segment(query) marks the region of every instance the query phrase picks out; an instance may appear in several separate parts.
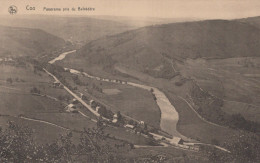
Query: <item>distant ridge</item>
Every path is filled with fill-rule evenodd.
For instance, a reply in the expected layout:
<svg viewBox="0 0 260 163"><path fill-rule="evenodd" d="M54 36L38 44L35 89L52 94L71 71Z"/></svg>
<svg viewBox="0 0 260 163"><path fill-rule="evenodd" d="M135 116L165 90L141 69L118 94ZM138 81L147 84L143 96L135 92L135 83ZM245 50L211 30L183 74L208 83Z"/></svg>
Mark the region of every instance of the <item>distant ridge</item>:
<svg viewBox="0 0 260 163"><path fill-rule="evenodd" d="M54 50L60 49L66 45L66 42L62 39L56 36L50 34L39 29L34 29L24 28L14 27L0 26L0 56L35 56L40 55L45 52L50 52Z"/></svg>
<svg viewBox="0 0 260 163"><path fill-rule="evenodd" d="M98 64L102 65L118 63L131 67L143 69L153 69L160 65L164 60L166 55L167 59L183 58L181 59L192 58L222 58L241 57L260 56L260 30L257 28L249 24L237 21L219 20L206 20L208 21L203 21L158 25L145 27L100 39L89 43L79 50L79 58L85 58L88 63Z"/></svg>

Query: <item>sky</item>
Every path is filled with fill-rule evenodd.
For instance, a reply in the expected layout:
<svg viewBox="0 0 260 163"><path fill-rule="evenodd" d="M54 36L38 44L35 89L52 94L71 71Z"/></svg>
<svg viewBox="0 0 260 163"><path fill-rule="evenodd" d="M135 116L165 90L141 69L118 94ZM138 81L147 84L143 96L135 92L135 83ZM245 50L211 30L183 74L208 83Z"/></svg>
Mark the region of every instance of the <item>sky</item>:
<svg viewBox="0 0 260 163"><path fill-rule="evenodd" d="M106 15L117 16L140 17L147 17L170 18L188 18L211 19L229 19L249 17L260 16L260 0L0 0L0 15L9 15L8 10L9 6L14 5L19 9L16 15L30 14L34 15L38 14L57 15ZM47 11L42 10L44 7L49 8L61 8L61 10L64 8L69 8L70 11L53 11L55 12ZM77 7L94 8L96 9L93 11L77 11ZM25 6L35 8L35 10L27 10ZM75 7L76 11L71 11L71 8Z"/></svg>

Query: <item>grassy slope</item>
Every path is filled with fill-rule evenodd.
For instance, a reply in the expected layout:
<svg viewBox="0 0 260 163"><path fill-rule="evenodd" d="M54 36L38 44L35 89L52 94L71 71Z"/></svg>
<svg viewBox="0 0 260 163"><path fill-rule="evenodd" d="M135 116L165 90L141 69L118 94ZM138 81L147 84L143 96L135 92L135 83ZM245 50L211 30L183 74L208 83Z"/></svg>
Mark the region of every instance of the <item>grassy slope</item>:
<svg viewBox="0 0 260 163"><path fill-rule="evenodd" d="M258 57L254 57L252 58L238 58L220 59L202 60L204 59L190 60L186 61L183 65L179 65L178 68L183 76L194 79L199 85L203 89L208 91L212 94L224 100L224 105L222 109L229 114L240 113L245 116L245 118L250 120L259 121L260 112L259 111L260 106L259 95L260 88L259 87L259 77L257 76L259 73L259 61L260 61Z"/></svg>
<svg viewBox="0 0 260 163"><path fill-rule="evenodd" d="M207 21L183 23L179 23L146 27L112 36L94 41L86 45L78 52L82 56L78 56L87 60L85 62L102 65L110 65L117 62L124 65L140 71L157 69L165 60L163 55L169 57L170 59L183 58L197 58L201 57L212 58L224 58L244 56L254 56L258 55L260 48L258 38L260 35L260 30L250 25L234 21L213 20Z"/></svg>
<svg viewBox="0 0 260 163"><path fill-rule="evenodd" d="M219 141L222 146L224 142L228 142L229 140L228 139L233 135L237 134L238 132L232 129L221 127L214 126L203 121L197 116L185 102L169 91L167 94L169 99L173 104L176 108L179 114L180 118L179 122L178 123L177 128L179 132L186 136L205 143L211 143L212 140L215 139Z"/></svg>
<svg viewBox="0 0 260 163"><path fill-rule="evenodd" d="M59 49L65 46L65 41L62 39L56 36L50 34L38 29L34 29L24 28L14 27L0 26L0 56L5 56L9 55L14 56L25 56L23 55L30 56L37 56L45 52L51 52L51 51Z"/></svg>
<svg viewBox="0 0 260 163"><path fill-rule="evenodd" d="M57 98L60 95L70 95L59 88L52 88L53 79L43 72L34 73L31 65L27 63L26 67L22 68L1 64L0 69L2 73L0 77L1 81L0 86L0 109L2 115L11 115L8 117L4 116L0 116L1 126L4 126L9 119L23 125L27 125L37 132L33 135L38 143L42 143L51 142L57 138L58 138L59 134L64 134L66 131L53 126L38 122L24 120L17 117L9 117L12 116L17 116L21 114L27 117L52 123L71 129L82 130L85 128L91 128L96 127L96 123L92 122L89 118L86 118L79 114L67 113L63 111L65 107L70 101L58 101L45 97L30 95L30 88L35 87L41 91L41 94L46 94ZM149 143L147 139L141 136L128 132L123 128L118 128L108 127L105 132L120 139L136 144L144 145ZM85 114L93 118L94 118L88 110L78 104L79 109ZM13 78L13 83L11 84L6 82L6 78ZM23 82L19 82L15 81L15 77L23 80ZM38 125L42 128L37 128Z"/></svg>
<svg viewBox="0 0 260 163"><path fill-rule="evenodd" d="M260 17L258 16L256 17L252 17L240 19L237 19L237 21L249 24L254 26L260 29Z"/></svg>

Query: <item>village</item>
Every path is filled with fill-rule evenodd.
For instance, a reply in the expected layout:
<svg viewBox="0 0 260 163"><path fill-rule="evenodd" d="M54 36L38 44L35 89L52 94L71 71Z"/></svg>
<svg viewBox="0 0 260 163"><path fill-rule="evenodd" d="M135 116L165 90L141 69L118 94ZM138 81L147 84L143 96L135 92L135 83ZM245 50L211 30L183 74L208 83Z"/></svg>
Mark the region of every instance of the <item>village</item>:
<svg viewBox="0 0 260 163"><path fill-rule="evenodd" d="M154 140L155 144L158 144L160 146L174 146L174 147L188 150L199 151L199 147L200 146L195 143L188 142L183 140L182 138L174 136L171 137L169 134L162 136L162 132L149 125L143 121L141 120L136 120L130 117L122 115L119 111L115 113L99 102L97 100L91 99L92 98L81 93L78 93L79 98L88 104L91 108L94 111L100 116L98 120L105 126L107 125L116 127L120 127L125 128L127 132L129 132L140 135L146 138ZM79 113L79 107L82 103L74 97L70 102L65 108L65 111L69 113ZM117 83L123 84L127 84L127 82L115 79L115 80L99 78L100 77L94 77L98 80ZM54 87L59 88L64 88L63 83L62 85L59 81L55 81L53 84ZM150 91L154 97L154 101L156 98L154 94L153 93L154 89L150 89ZM79 74L78 70L76 73ZM93 78L92 75L91 78Z"/></svg>

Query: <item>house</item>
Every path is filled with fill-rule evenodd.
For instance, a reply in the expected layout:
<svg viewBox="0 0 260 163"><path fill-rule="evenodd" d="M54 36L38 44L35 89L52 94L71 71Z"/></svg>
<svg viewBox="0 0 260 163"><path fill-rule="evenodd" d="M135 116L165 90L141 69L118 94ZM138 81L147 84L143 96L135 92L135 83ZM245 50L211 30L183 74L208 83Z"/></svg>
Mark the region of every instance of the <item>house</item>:
<svg viewBox="0 0 260 163"><path fill-rule="evenodd" d="M139 123L140 125L144 125L145 124L144 121L140 121Z"/></svg>
<svg viewBox="0 0 260 163"><path fill-rule="evenodd" d="M113 123L117 123L119 121L117 119L113 119L112 122Z"/></svg>
<svg viewBox="0 0 260 163"><path fill-rule="evenodd" d="M118 117L117 113L113 115L113 118L115 119L119 118Z"/></svg>
<svg viewBox="0 0 260 163"><path fill-rule="evenodd" d="M79 111L76 110L76 106L74 104L70 104L66 107L66 111L69 112L75 113Z"/></svg>
<svg viewBox="0 0 260 163"><path fill-rule="evenodd" d="M112 123L117 123L118 121L118 117L117 113L113 115L113 118Z"/></svg>
<svg viewBox="0 0 260 163"><path fill-rule="evenodd" d="M127 124L123 127L133 129L135 128L135 126L128 124Z"/></svg>
<svg viewBox="0 0 260 163"><path fill-rule="evenodd" d="M98 112L101 107L99 106L97 106L95 110Z"/></svg>
<svg viewBox="0 0 260 163"><path fill-rule="evenodd" d="M59 87L60 86L60 82L58 81L54 81L53 86L55 87Z"/></svg>

